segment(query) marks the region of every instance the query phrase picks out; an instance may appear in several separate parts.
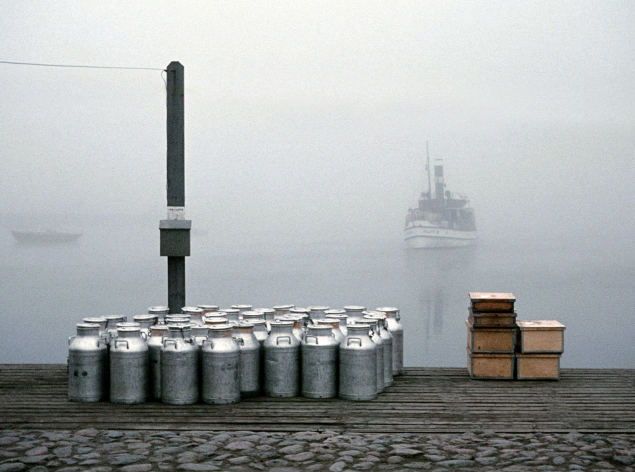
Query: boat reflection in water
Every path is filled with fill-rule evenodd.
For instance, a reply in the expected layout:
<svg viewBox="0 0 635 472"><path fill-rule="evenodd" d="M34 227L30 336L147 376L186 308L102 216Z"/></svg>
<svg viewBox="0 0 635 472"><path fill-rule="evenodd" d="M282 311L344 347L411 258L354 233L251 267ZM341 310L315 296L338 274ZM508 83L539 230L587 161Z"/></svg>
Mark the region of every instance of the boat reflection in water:
<svg viewBox="0 0 635 472"><path fill-rule="evenodd" d="M437 366L457 364L444 356L449 350L459 352L464 357L465 333L460 326L467 317L467 294L473 284L473 267L478 247L473 246L464 248L440 249L429 251L404 250L407 290L409 298L408 309L409 317L402 321L409 336L417 337L406 344L414 351L408 353L408 358L418 360L414 365Z"/></svg>

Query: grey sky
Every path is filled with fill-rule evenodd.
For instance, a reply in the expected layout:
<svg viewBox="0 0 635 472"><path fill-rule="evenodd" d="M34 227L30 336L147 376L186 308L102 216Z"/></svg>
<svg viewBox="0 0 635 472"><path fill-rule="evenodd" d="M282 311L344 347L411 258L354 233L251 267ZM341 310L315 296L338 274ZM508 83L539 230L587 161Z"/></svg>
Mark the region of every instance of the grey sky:
<svg viewBox="0 0 635 472"><path fill-rule="evenodd" d="M433 157L445 159L447 187L468 194L476 208L478 229L494 235L502 222L519 220L508 231L528 229L537 221L567 223L578 229L589 226L583 215L596 209L598 190L612 203L592 225L602 226L614 218L635 225L632 185L635 117L635 3L629 1L343 1L302 2L190 1L56 1L19 2L0 0L0 60L70 64L163 67L175 59L186 67L186 207L195 227L222 228L230 238L250 238L241 227L258 228L277 237L339 231L344 238L369 233L399 238L406 210L422 189L426 139ZM0 201L4 212L151 213L163 218L165 202L165 94L160 72L41 68L0 64L4 86L0 92L0 134L3 145Z"/></svg>

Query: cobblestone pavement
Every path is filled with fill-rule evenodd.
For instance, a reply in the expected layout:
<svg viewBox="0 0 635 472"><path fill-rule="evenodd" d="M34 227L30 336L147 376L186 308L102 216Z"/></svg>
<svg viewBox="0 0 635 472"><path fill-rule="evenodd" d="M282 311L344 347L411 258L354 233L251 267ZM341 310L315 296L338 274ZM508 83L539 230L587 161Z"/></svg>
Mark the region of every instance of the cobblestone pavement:
<svg viewBox="0 0 635 472"><path fill-rule="evenodd" d="M582 434L575 432L564 434L537 433L529 434L496 434L490 431L475 430L462 434L374 434L342 433L331 431L291 433L217 432L121 431L85 429L76 431L0 430L0 472L18 471L95 472L123 471L129 472L164 471L255 471L278 472L313 471L343 472L348 471L404 471L417 470L440 471L460 470L491 471L635 471L635 436L622 434Z"/></svg>

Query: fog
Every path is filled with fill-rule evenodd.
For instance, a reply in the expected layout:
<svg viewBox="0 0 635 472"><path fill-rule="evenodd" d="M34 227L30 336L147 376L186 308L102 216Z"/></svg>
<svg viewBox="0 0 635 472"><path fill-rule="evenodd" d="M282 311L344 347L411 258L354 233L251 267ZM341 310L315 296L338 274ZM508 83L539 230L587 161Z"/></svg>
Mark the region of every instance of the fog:
<svg viewBox="0 0 635 472"><path fill-rule="evenodd" d="M635 28L635 3L626 0L609 2L578 0L522 2L409 1L295 2L202 1L76 2L60 0L37 2L0 2L0 61L92 66L165 68L172 60L183 63L185 71L186 216L193 224L192 255L239 254L331 247L360 248L402 243L405 214L425 188L426 142L432 159L443 159L448 189L468 195L475 210L480 239L485 245L521 247L524 255L533 248L577 248L616 264L629 264L635 251L632 234L635 223ZM0 176L0 227L6 240L11 228L81 228L86 264L99 255L112 259L153 258L160 267L158 222L166 216L166 112L164 76L161 71L30 66L1 63L0 126L2 165ZM18 260L7 244L6 265Z"/></svg>

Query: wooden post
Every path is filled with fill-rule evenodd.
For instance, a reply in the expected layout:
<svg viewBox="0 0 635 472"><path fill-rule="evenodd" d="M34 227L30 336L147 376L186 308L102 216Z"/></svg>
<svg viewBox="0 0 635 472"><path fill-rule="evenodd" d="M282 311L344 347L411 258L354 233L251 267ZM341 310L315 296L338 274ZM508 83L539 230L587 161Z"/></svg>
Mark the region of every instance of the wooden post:
<svg viewBox="0 0 635 472"><path fill-rule="evenodd" d="M168 219L162 220L160 225L161 237L161 256L168 256L168 305L171 313L179 313L186 304L185 277L185 257L190 255L190 233L191 221L184 219L185 193L184 164L184 66L178 62L171 62L167 69L167 195Z"/></svg>
<svg viewBox="0 0 635 472"><path fill-rule="evenodd" d="M184 161L184 67L178 62L171 62L167 69L167 203L168 207L185 207Z"/></svg>

